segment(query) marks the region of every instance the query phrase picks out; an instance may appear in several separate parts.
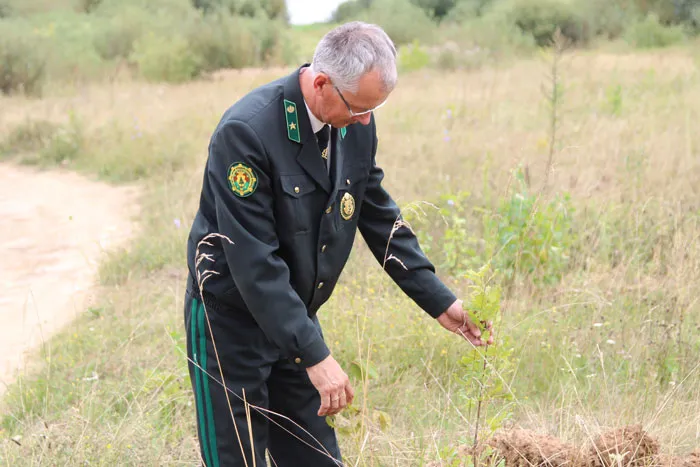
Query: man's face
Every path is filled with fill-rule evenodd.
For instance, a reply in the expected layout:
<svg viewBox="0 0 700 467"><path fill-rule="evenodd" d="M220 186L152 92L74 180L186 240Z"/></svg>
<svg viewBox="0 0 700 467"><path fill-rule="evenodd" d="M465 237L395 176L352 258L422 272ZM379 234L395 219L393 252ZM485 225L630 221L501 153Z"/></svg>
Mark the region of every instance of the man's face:
<svg viewBox="0 0 700 467"><path fill-rule="evenodd" d="M366 112L375 108L386 101L389 95L383 88L380 74L374 70L362 76L359 82L358 90L354 93L339 90L325 73L318 73L314 79L314 89L317 95L322 120L338 129L357 122L367 126L370 122L372 112Z"/></svg>

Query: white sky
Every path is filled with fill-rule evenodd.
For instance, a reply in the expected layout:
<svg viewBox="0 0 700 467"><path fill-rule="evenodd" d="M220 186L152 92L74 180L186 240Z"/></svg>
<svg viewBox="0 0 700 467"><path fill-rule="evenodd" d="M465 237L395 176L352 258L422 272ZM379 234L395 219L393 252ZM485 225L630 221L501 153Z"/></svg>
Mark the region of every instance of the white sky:
<svg viewBox="0 0 700 467"><path fill-rule="evenodd" d="M291 24L308 24L318 22L322 22L328 20L335 9L344 0L286 0L287 7L290 17Z"/></svg>

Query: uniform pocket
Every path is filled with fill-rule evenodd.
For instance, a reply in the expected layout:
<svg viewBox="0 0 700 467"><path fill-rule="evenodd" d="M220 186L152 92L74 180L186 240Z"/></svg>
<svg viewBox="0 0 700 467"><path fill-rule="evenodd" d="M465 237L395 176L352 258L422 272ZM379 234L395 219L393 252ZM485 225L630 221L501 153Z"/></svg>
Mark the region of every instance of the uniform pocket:
<svg viewBox="0 0 700 467"><path fill-rule="evenodd" d="M283 194L279 213L279 217L291 232L296 235L305 234L311 231L313 227L315 201L313 196L318 188L313 180L309 176L302 174L297 175L280 175L280 181Z"/></svg>

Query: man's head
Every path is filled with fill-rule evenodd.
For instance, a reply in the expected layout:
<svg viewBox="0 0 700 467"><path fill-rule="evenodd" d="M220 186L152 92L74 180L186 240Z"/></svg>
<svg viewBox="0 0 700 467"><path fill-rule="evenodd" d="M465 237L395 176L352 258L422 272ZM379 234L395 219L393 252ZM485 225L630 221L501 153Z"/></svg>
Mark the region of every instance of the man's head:
<svg viewBox="0 0 700 467"><path fill-rule="evenodd" d="M312 82L311 96L306 96L313 101L310 105L317 117L326 123L338 128L357 122L367 125L370 121L372 110L384 103L397 83L396 48L388 36L379 26L358 22L352 22L340 26L327 33L318 44L311 64Z"/></svg>

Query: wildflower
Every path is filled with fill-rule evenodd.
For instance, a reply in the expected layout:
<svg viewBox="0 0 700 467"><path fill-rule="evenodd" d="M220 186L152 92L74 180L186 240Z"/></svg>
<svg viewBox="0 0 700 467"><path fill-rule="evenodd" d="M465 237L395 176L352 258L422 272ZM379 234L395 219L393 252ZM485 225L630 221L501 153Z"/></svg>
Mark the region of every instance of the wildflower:
<svg viewBox="0 0 700 467"><path fill-rule="evenodd" d="M179 229L181 227L181 223L180 219L176 218L173 221L176 228Z"/></svg>

